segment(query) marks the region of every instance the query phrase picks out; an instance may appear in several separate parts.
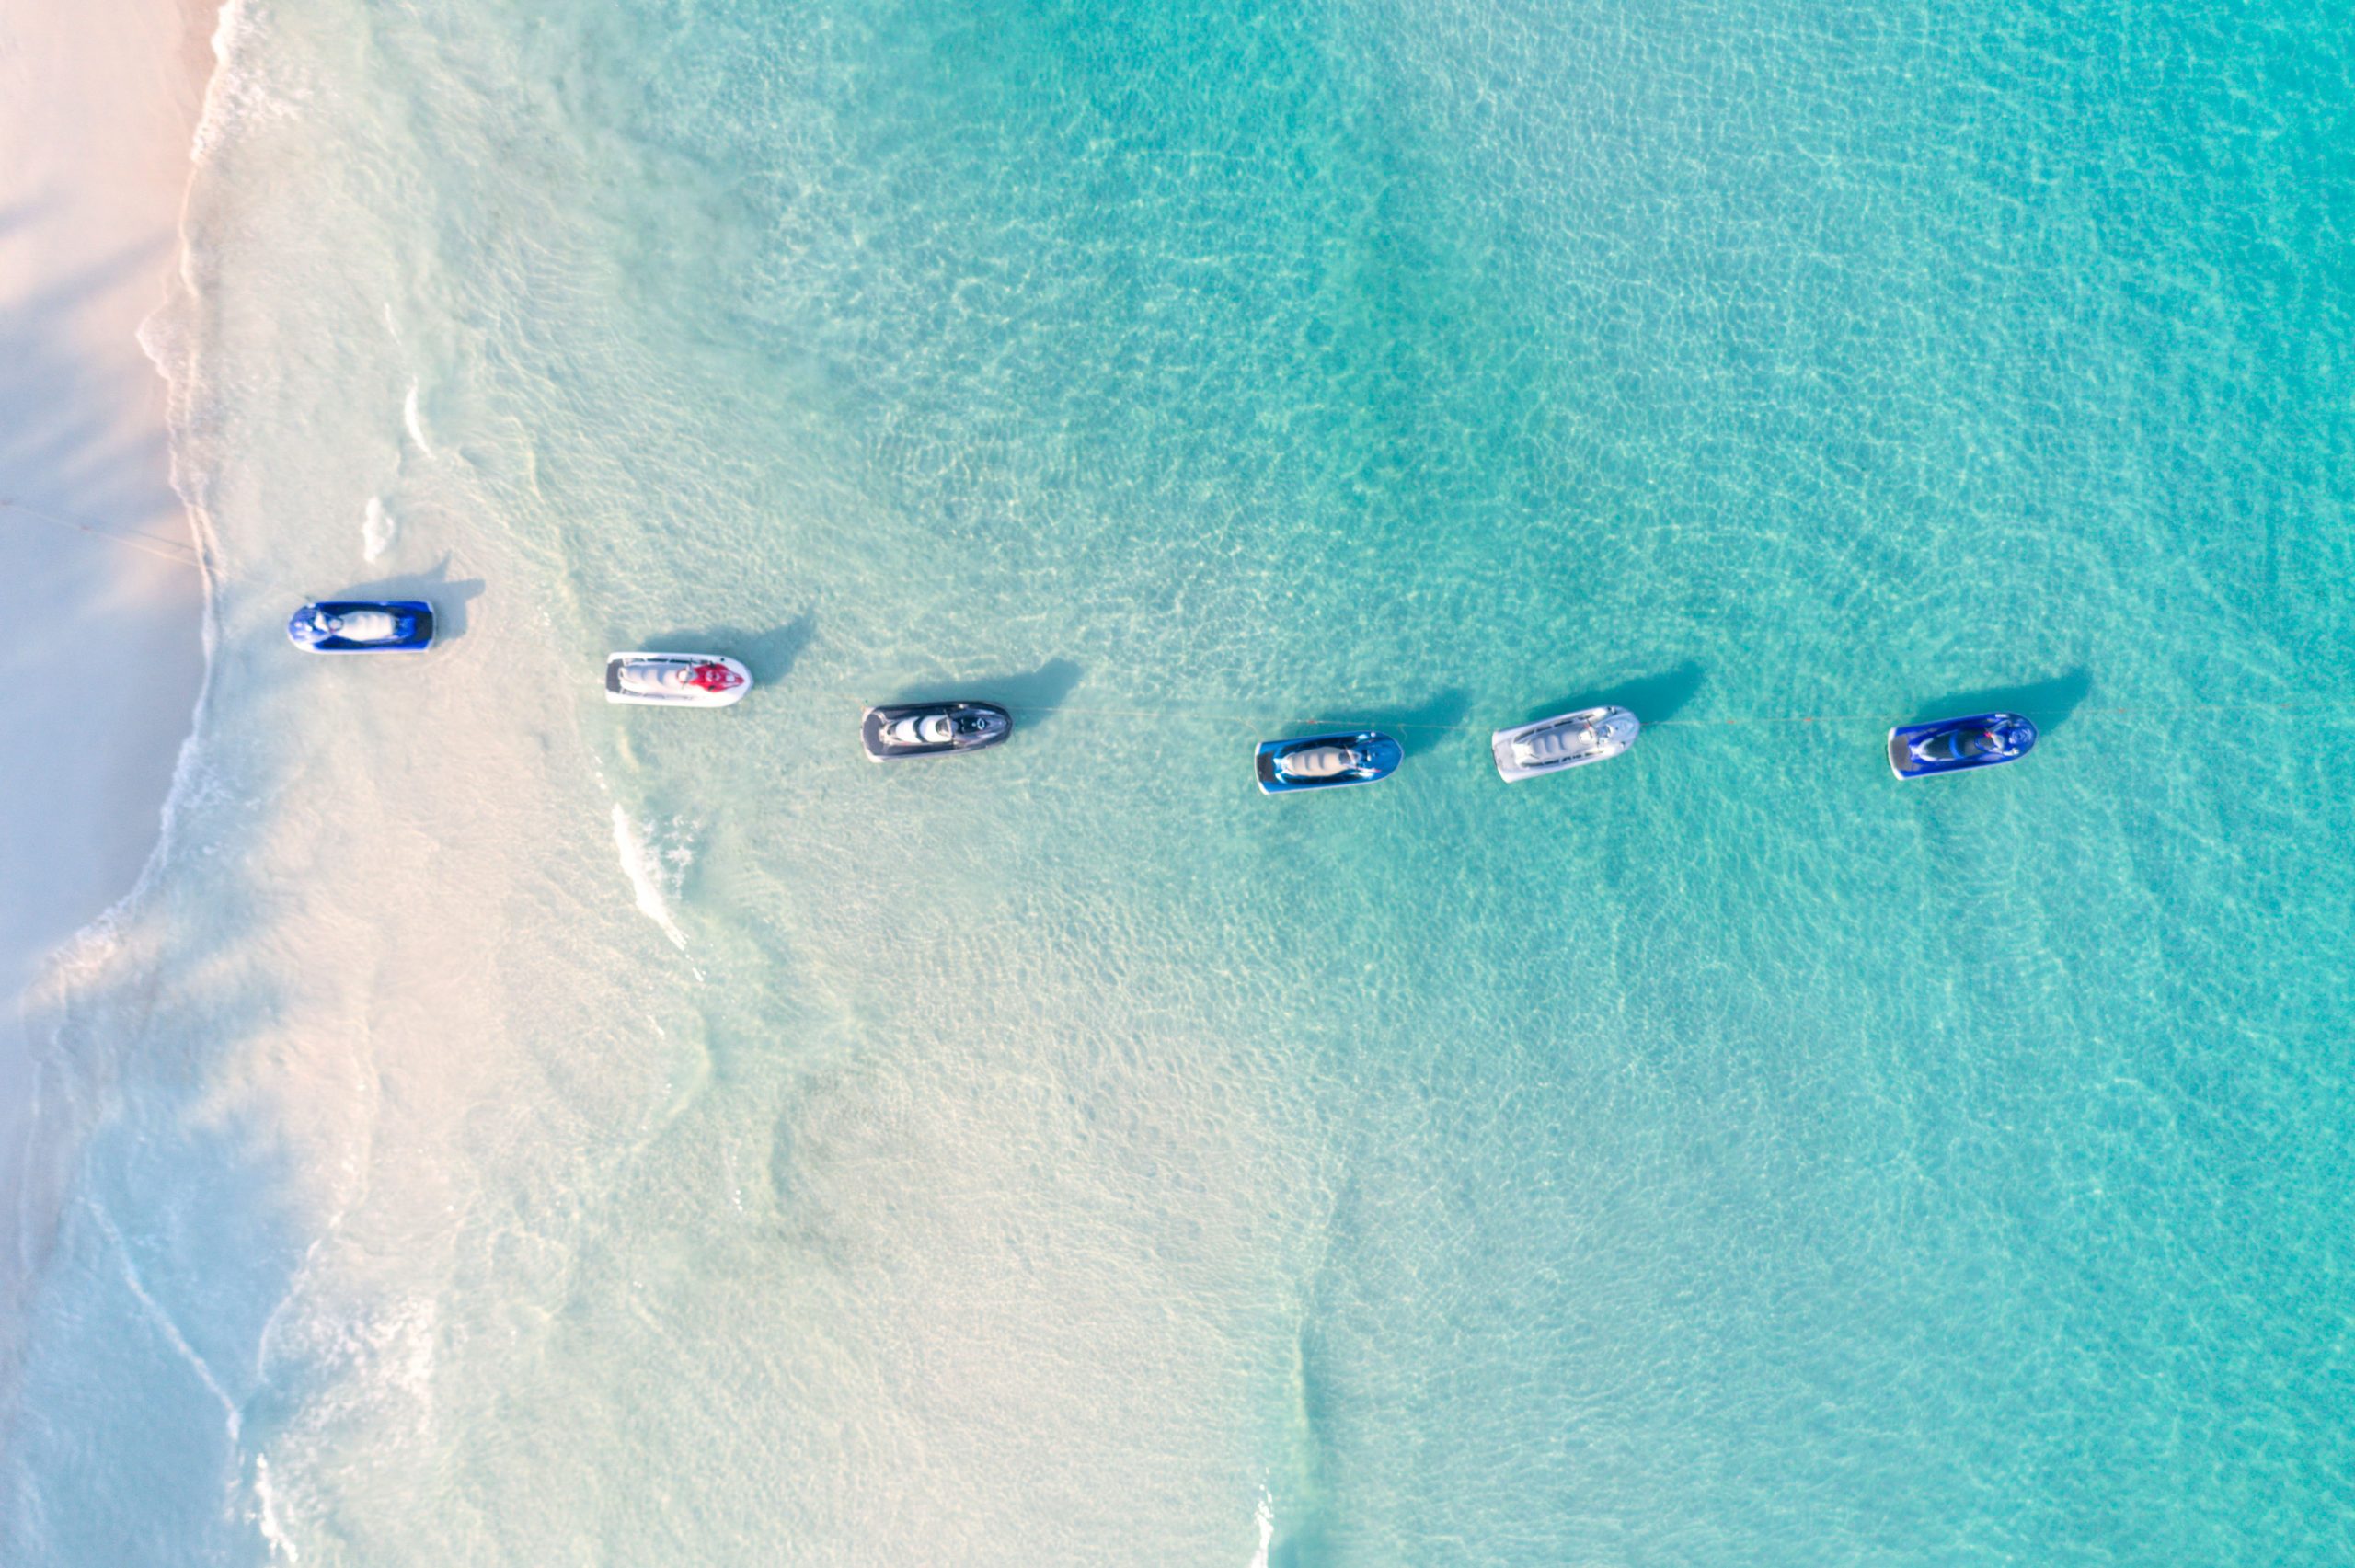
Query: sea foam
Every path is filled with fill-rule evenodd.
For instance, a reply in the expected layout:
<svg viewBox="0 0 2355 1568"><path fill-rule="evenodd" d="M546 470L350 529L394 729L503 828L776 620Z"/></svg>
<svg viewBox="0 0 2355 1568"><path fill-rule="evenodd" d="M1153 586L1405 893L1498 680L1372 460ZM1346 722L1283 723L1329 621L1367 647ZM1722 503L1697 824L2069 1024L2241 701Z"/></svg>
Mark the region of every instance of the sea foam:
<svg viewBox="0 0 2355 1568"><path fill-rule="evenodd" d="M363 558L371 562L379 559L392 544L397 533L397 521L391 514L381 497L371 497L366 504L362 523Z"/></svg>
<svg viewBox="0 0 2355 1568"><path fill-rule="evenodd" d="M675 818L667 823L638 823L622 805L612 807L613 839L624 872L634 892L637 908L655 922L676 947L684 952L688 942L672 914L672 901L678 897L695 854L684 825Z"/></svg>
<svg viewBox="0 0 2355 1568"><path fill-rule="evenodd" d="M403 403L403 420L405 429L409 439L423 454L430 457L433 454L433 449L425 433L420 408L420 382L412 377Z"/></svg>

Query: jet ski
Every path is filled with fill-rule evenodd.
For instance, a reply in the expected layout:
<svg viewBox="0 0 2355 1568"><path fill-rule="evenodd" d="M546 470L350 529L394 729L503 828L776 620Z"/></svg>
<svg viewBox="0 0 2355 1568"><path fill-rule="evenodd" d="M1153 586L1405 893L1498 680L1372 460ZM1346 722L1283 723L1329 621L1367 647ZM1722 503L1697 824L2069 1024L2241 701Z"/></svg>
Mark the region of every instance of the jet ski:
<svg viewBox="0 0 2355 1568"><path fill-rule="evenodd" d="M1397 741L1379 732L1328 735L1260 743L1254 753L1258 778L1262 793L1276 794L1369 784L1386 778L1398 767L1404 753Z"/></svg>
<svg viewBox="0 0 2355 1568"><path fill-rule="evenodd" d="M999 744L1009 737L1013 722L1006 709L985 702L952 702L867 708L862 717L861 737L868 759L877 761L976 750Z"/></svg>
<svg viewBox="0 0 2355 1568"><path fill-rule="evenodd" d="M605 670L605 692L609 703L674 706L716 707L732 704L743 698L752 683L750 671L741 663L725 656L638 651L611 654Z"/></svg>
<svg viewBox="0 0 2355 1568"><path fill-rule="evenodd" d="M1503 780L1516 782L1615 757L1628 750L1637 738L1641 726L1636 715L1623 707L1603 706L1556 716L1492 733L1492 756Z"/></svg>
<svg viewBox="0 0 2355 1568"><path fill-rule="evenodd" d="M2039 737L2035 725L2025 716L2005 713L1993 713L1896 727L1889 732L1887 752L1893 773L1901 780L1993 766L2017 761L2031 750Z"/></svg>
<svg viewBox="0 0 2355 1568"><path fill-rule="evenodd" d="M290 639L297 646L314 653L357 653L425 650L431 644L435 631L432 605L423 601L321 601L304 606L290 618L287 628Z"/></svg>

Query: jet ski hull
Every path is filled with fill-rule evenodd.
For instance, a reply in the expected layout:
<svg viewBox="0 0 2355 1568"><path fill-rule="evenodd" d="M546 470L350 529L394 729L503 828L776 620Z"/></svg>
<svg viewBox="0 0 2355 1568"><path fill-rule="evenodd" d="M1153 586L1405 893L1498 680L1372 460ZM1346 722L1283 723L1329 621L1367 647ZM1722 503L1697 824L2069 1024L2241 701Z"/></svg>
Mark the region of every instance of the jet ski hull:
<svg viewBox="0 0 2355 1568"><path fill-rule="evenodd" d="M321 601L305 606L288 621L289 639L306 651L326 654L348 654L422 651L431 646L434 634L434 616L431 605L424 601ZM392 638L372 641L350 640L340 636L311 637L304 629L313 625L314 615L339 616L362 612L380 612L391 615L405 630Z"/></svg>
<svg viewBox="0 0 2355 1568"><path fill-rule="evenodd" d="M1887 756L1893 773L1901 780L2002 765L2023 758L2035 745L2039 735L2032 722L2020 715L1993 713L1895 727L1888 733ZM1999 738L1996 749L1976 755L1921 756L1916 750L1925 741L1935 747L1947 738L1982 735L1992 732Z"/></svg>
<svg viewBox="0 0 2355 1568"><path fill-rule="evenodd" d="M708 708L727 706L741 701L752 686L751 671L740 662L724 656L637 651L610 654L605 672L605 692L608 703L654 706ZM651 661L694 665L713 664L722 666L737 677L739 685L716 692L695 688L677 693L646 692L626 688L622 682L623 669L630 663Z"/></svg>
<svg viewBox="0 0 2355 1568"><path fill-rule="evenodd" d="M1603 706L1557 715L1516 727L1492 732L1492 759L1505 782L1519 782L1617 757L1631 748L1641 731L1637 716L1625 708ZM1565 756L1534 761L1522 761L1516 751L1521 743L1557 729L1567 729L1591 725L1600 737L1600 744L1591 750Z"/></svg>
<svg viewBox="0 0 2355 1568"><path fill-rule="evenodd" d="M867 708L862 717L861 740L869 761L881 761L974 751L998 745L1009 738L1013 724L1007 709L987 703L960 701ZM936 715L951 718L994 716L1000 723L992 734L959 738L935 744L907 745L887 738L886 727L905 718Z"/></svg>
<svg viewBox="0 0 2355 1568"><path fill-rule="evenodd" d="M1396 739L1378 732L1353 732L1261 742L1255 750L1255 764L1259 789L1269 795L1344 787L1376 783L1392 775L1403 759L1403 750ZM1371 765L1342 775L1313 779L1288 778L1279 771L1278 763L1285 755L1320 746L1351 746L1371 754Z"/></svg>

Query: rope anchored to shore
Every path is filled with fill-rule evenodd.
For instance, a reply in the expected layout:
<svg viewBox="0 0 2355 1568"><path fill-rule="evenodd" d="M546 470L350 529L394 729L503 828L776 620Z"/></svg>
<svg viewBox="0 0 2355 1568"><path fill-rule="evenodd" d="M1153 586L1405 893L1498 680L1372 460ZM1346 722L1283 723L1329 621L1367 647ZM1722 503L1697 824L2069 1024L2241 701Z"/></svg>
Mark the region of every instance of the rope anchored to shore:
<svg viewBox="0 0 2355 1568"><path fill-rule="evenodd" d="M1452 722L1357 716L1281 716L1262 711L1168 706L1154 709L1123 708L1084 704L1030 704L1005 703L1008 711L1026 715L1076 714L1128 718L1188 718L1246 724L1267 729L1314 727L1336 730L1396 729L1437 734L1480 734L1500 727L1460 720ZM1706 728L1773 725L1870 725L1886 727L1927 721L1919 714L1870 713L1757 715L1645 720L1644 728L1682 727ZM2180 714L2180 706L2157 704L2008 710L2030 718L2050 721L2076 716L2162 717ZM2202 704L2202 713L2234 712L2292 715L2355 713L2355 702L2319 701L2306 704Z"/></svg>
<svg viewBox="0 0 2355 1568"><path fill-rule="evenodd" d="M1008 704L1008 711L1029 715L1076 714L1124 718L1166 719L1173 716L1250 725L1261 728L1397 729L1430 734L1478 734L1492 727L1470 722L1355 716L1281 716L1261 709L1191 707L1124 708L1085 704ZM1919 714L1861 713L1752 715L1644 720L1645 728L1704 728L1779 725L1871 725L1882 727L1925 721ZM0 498L0 511L12 512L192 567L203 567L202 555L191 544L148 535L132 536L33 507L10 498ZM2012 709L2031 719L2051 722L2081 715L2097 717L2165 717L2181 711L2177 706L2157 704L2114 704L2093 707ZM2355 702L2322 701L2300 703L2201 704L2201 711L2286 715L2342 715L2355 710ZM865 700L844 692L842 700L866 707Z"/></svg>
<svg viewBox="0 0 2355 1568"><path fill-rule="evenodd" d="M203 559L192 545L148 535L129 536L98 525L54 514L10 498L0 498L0 510L9 511L104 540L188 567L201 567Z"/></svg>

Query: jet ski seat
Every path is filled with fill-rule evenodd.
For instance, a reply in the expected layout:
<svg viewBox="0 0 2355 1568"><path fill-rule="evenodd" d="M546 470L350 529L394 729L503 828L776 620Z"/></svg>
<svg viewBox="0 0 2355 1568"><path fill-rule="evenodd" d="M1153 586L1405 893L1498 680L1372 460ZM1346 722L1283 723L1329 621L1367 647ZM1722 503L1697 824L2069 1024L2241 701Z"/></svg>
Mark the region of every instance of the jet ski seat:
<svg viewBox="0 0 2355 1568"><path fill-rule="evenodd" d="M1355 765L1355 752L1350 749L1329 745L1312 748L1287 755L1282 760L1283 772L1292 777L1304 779L1320 779L1335 777L1350 771Z"/></svg>
<svg viewBox="0 0 2355 1568"><path fill-rule="evenodd" d="M1591 749L1593 737L1591 727L1582 725L1543 731L1522 740L1517 747L1525 763L1535 764L1554 761Z"/></svg>
<svg viewBox="0 0 2355 1568"><path fill-rule="evenodd" d="M353 642L373 642L390 640L396 635L398 623L387 611L347 611L338 617L336 635Z"/></svg>

